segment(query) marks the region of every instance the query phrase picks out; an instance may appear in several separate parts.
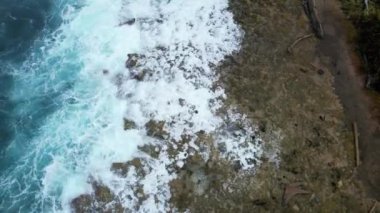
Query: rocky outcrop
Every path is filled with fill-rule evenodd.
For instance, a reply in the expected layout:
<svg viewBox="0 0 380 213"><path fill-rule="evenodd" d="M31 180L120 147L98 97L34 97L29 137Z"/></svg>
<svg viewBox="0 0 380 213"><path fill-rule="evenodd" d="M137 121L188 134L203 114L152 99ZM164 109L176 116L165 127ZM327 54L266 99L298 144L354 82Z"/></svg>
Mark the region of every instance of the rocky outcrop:
<svg viewBox="0 0 380 213"><path fill-rule="evenodd" d="M135 122L131 120L124 118L124 130L135 129L137 126Z"/></svg>
<svg viewBox="0 0 380 213"><path fill-rule="evenodd" d="M92 194L83 194L72 200L71 205L73 211L78 213L87 212L111 212L120 213L124 212L124 208L122 206L119 199L114 195L108 187L97 182L95 180L92 184L93 192Z"/></svg>
<svg viewBox="0 0 380 213"><path fill-rule="evenodd" d="M127 162L117 162L113 163L111 167L111 171L115 172L115 173L124 177L126 177L128 172L131 168L132 167L134 168L136 172L140 177L144 177L146 174L146 173L143 168L143 166L142 159L138 158L136 158L132 160Z"/></svg>
<svg viewBox="0 0 380 213"><path fill-rule="evenodd" d="M146 129L147 133L148 136L163 140L168 138L169 137L169 133L165 130L165 121L159 121L151 120L145 124Z"/></svg>
<svg viewBox="0 0 380 213"><path fill-rule="evenodd" d="M126 62L125 63L125 67L129 69L134 67L138 66L139 62L139 60L142 56L143 58L143 56L136 54L128 54L128 58Z"/></svg>

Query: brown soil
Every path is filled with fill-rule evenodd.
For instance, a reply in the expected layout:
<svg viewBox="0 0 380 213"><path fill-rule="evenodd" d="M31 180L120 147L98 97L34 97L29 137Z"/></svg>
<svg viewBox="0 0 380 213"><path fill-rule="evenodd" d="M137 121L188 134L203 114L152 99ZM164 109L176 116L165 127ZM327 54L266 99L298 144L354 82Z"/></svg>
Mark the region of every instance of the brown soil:
<svg viewBox="0 0 380 213"><path fill-rule="evenodd" d="M375 101L380 98L378 94L371 94L365 87L364 83L365 81L363 73L360 72L360 63L357 57L354 53L349 43L354 32L351 25L344 16L337 1L318 1L317 9L320 11L321 22L325 30L325 35L324 39L320 41L317 47L317 52L322 55L329 57L330 62L329 66L333 72L335 77L334 86L344 107L348 123L356 122L358 125L362 165L358 168L358 175L365 186L370 196L376 199L380 200L380 137L379 114L380 105Z"/></svg>

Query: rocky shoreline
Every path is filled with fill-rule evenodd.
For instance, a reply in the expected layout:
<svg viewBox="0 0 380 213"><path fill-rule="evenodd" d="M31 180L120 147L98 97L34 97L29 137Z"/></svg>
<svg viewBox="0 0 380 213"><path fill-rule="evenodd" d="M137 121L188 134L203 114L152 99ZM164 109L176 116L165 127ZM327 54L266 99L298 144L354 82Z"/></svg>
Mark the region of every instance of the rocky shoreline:
<svg viewBox="0 0 380 213"><path fill-rule="evenodd" d="M307 17L299 0L280 1L274 0L260 1L231 0L229 9L233 12L236 21L245 32L240 52L228 57L217 68L220 78L216 84L223 87L227 95L225 106L217 112L226 116L229 109L234 109L247 116L232 125L227 125L238 136L252 124L254 134L249 134L252 143L263 147L263 154L246 161L255 165L255 169L242 170L242 162L229 160L220 156L225 152L225 147L215 145L213 136L201 131L196 133L194 143L209 153L208 161L202 156L202 152L195 152L184 161L183 165L171 164L177 177L170 181L170 211L212 212L367 212L374 206L368 191L357 178L358 170L355 166L354 146L351 115L356 112L347 111L347 101L350 95L343 95L339 91L352 91L340 85L337 72L345 72L333 65L339 61L344 69L348 59L340 61L323 48L324 42L312 36L297 43L289 54L288 48L299 38L313 33ZM92 210L120 212L126 211L108 188L93 181L94 195L81 195L72 201L73 210L77 212ZM123 176L131 169L144 176L149 169L143 166L142 159L135 159L128 162L114 163L110 169ZM150 121L145 126L149 135L163 141L168 139L162 121ZM191 138L183 136L181 141L175 142L178 147L166 150L170 156L175 156ZM138 148L153 158L161 153L159 148L151 145ZM140 204L147 198L138 184L134 191ZM336 38L338 34L330 34L335 26L325 26L327 37ZM135 128L134 122L124 119L124 129ZM349 51L343 43L337 50ZM360 131L368 124L359 121ZM134 212L139 210L139 205L130 207ZM330 12L318 4L319 11ZM331 39L327 39L325 45L331 45ZM327 19L322 18L322 26ZM336 11L341 9L332 7Z"/></svg>

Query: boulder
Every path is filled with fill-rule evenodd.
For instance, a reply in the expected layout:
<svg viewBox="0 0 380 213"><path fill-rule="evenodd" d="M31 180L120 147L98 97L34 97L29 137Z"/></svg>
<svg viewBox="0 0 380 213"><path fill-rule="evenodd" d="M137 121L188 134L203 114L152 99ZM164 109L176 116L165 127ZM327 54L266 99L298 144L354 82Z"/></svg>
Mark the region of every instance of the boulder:
<svg viewBox="0 0 380 213"><path fill-rule="evenodd" d="M137 126L134 121L124 118L124 130L135 129Z"/></svg>
<svg viewBox="0 0 380 213"><path fill-rule="evenodd" d="M165 131L164 127L165 125L165 121L159 121L151 120L145 124L146 130L147 130L147 134L148 136L163 140L168 139L169 137L169 133Z"/></svg>
<svg viewBox="0 0 380 213"><path fill-rule="evenodd" d="M126 177L127 173L128 175L129 170L132 166L135 168L137 175L142 177L146 175L146 173L144 170L143 166L142 159L138 158L136 158L132 160L127 162L117 162L113 163L110 170L121 176Z"/></svg>
<svg viewBox="0 0 380 213"><path fill-rule="evenodd" d="M130 69L135 67L139 65L139 60L143 58L144 57L143 55L135 54L128 54L128 58L126 62L125 63L126 68Z"/></svg>

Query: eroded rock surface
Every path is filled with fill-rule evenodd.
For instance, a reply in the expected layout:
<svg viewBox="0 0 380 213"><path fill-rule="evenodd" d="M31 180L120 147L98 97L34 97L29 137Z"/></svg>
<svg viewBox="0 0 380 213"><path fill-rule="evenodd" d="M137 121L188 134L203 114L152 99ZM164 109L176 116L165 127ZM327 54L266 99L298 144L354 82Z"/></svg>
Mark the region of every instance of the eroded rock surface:
<svg viewBox="0 0 380 213"><path fill-rule="evenodd" d="M109 188L95 181L92 183L93 193L91 194L87 194L81 195L76 198L71 202L72 210L75 212L110 212L120 213L124 212L124 209L120 203L119 199L113 194Z"/></svg>
<svg viewBox="0 0 380 213"><path fill-rule="evenodd" d="M297 38L312 33L308 20L303 10L301 2L297 0L280 1L274 0L261 1L249 0L230 1L230 8L234 13L236 21L243 28L245 35L240 52L228 57L218 68L221 75L220 81L214 84L224 86L228 97L221 109L217 112L223 120L223 125L215 132L209 133L202 130L192 135L182 134L180 139L174 140L166 129L173 123L151 119L146 123L145 128L148 136L158 141L139 147L139 151L156 167L163 166L170 174L169 183L170 203L167 208L171 211L210 212L335 212L343 211L366 212L369 204L353 176L354 168L352 133L350 125L346 123L342 107L334 91L332 69L327 65L330 58L316 54L317 40L312 37L301 42L293 48L292 54L287 53L288 48ZM115 162L111 169L116 175L127 177L129 173L136 174L140 172L140 176L150 175L158 181L161 174L157 175L144 167L145 161L138 157L128 162ZM130 210L139 210L139 206L156 195L148 194L140 181L132 187L135 197L130 196L130 200L137 200ZM293 196L284 202L284 194L289 187L301 182L302 188L292 188L293 192L306 192L299 196ZM132 68L138 67L137 56L132 56L126 66ZM86 194L77 198L75 202L92 203ZM175 99L181 107L187 107L187 99L181 98ZM247 116L236 119L234 112L228 115L231 108ZM190 72L187 78L192 79L196 74ZM107 200L107 194L105 189L105 195L98 197ZM194 108L190 116L197 115ZM240 152L231 152L231 150L243 150ZM218 135L227 139L223 141ZM174 66L172 62L167 67ZM263 153L258 152L262 147ZM229 139L235 143L228 143Z"/></svg>
<svg viewBox="0 0 380 213"><path fill-rule="evenodd" d="M165 121L158 121L150 120L149 122L145 124L146 129L147 131L147 135L158 139L166 139L169 137L169 133L166 131L165 130Z"/></svg>

